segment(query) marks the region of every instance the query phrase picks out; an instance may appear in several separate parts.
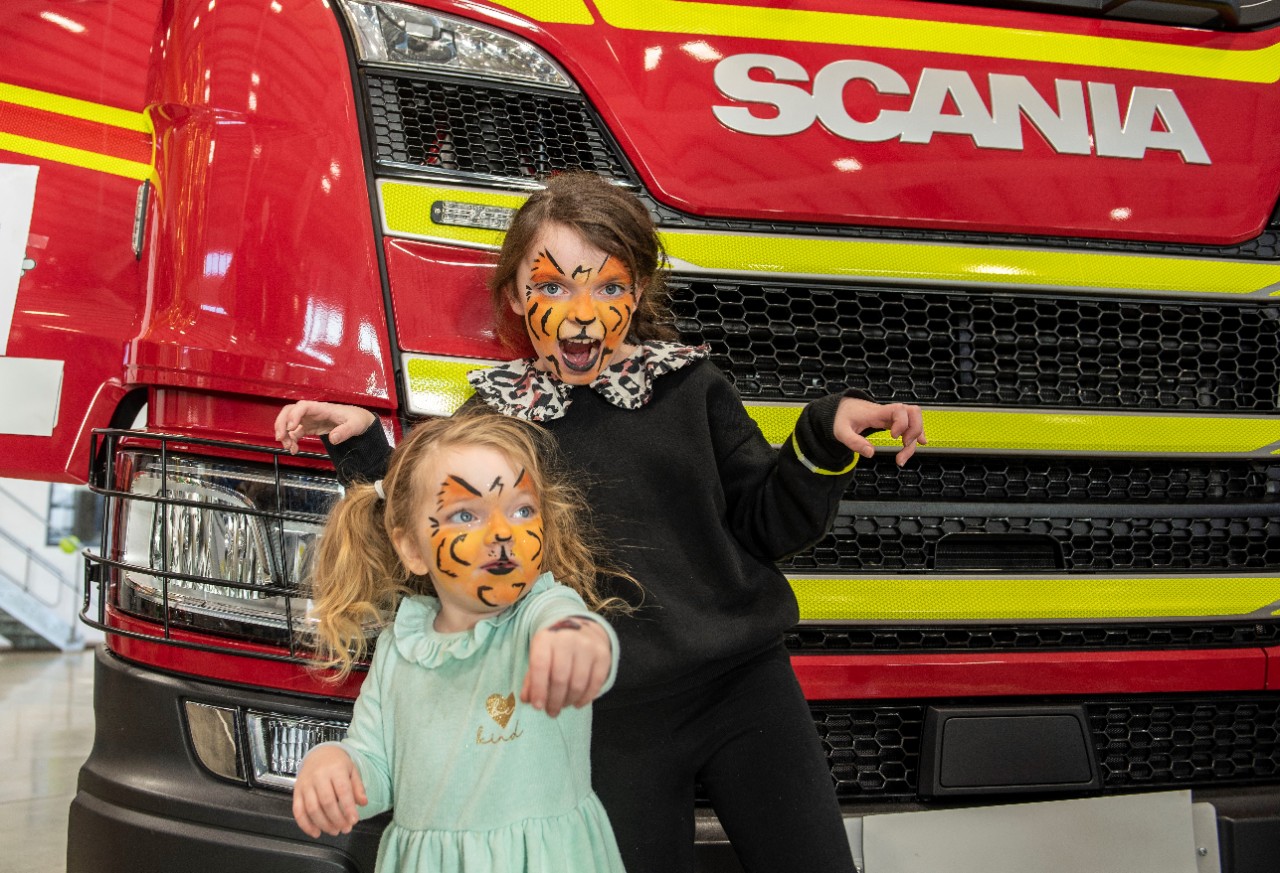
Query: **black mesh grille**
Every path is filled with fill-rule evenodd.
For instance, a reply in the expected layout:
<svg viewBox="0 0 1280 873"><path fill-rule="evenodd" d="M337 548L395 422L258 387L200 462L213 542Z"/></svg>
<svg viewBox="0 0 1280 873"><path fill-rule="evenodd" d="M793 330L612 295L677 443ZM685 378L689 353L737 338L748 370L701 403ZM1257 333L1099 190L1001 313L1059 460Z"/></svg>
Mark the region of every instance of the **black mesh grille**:
<svg viewBox="0 0 1280 873"><path fill-rule="evenodd" d="M1274 412L1280 403L1280 306L1227 304L1206 300L1172 301L1007 295L701 280L675 276L670 284L678 326L685 340L710 343L713 357L747 399L807 400L848 387L864 389L883 399L939 404Z"/></svg>
<svg viewBox="0 0 1280 873"><path fill-rule="evenodd" d="M469 81L441 81L370 75L366 81L378 161L419 166L462 173L526 180L557 171L585 169L622 181L630 181L627 169L585 101L578 96L485 85Z"/></svg>
<svg viewBox="0 0 1280 873"><path fill-rule="evenodd" d="M945 535L963 533L1051 538L1061 550L1061 567L1068 572L1162 571L1271 571L1280 569L1280 516L1140 518L1128 517L1039 517L896 515L865 515L854 502L843 502L834 530L811 551L794 557L781 566L789 572L921 572L934 570L938 543Z"/></svg>
<svg viewBox="0 0 1280 873"><path fill-rule="evenodd" d="M839 796L843 799L867 797L910 798L916 795L924 711L924 706L816 705L811 707L813 716Z"/></svg>
<svg viewBox="0 0 1280 873"><path fill-rule="evenodd" d="M1067 650L1170 649L1247 647L1276 644L1280 637L1280 624L1269 621L1240 623L1139 624L1106 623L1094 624L943 626L898 627L801 625L786 634L785 641L791 651L798 654L849 654L900 651Z"/></svg>
<svg viewBox="0 0 1280 873"><path fill-rule="evenodd" d="M1258 700L1214 701L1181 701L1101 704L1087 707L1090 723L1105 786L1119 788L1188 783L1238 782L1274 778L1280 765L1280 701L1269 699Z"/></svg>
<svg viewBox="0 0 1280 873"><path fill-rule="evenodd" d="M1156 459L1060 458L1011 459L998 457L970 458L916 455L904 469L880 455L859 462L848 495L849 499L902 500L1133 503L1152 501L1209 504L1232 502L1280 502L1280 465L1248 461L1204 460L1189 459L1173 462Z"/></svg>
<svg viewBox="0 0 1280 873"><path fill-rule="evenodd" d="M1203 787L1274 780L1280 765L1280 701L1273 697L1254 698L1090 701L1085 703L1105 793L1166 786ZM812 713L840 797L845 800L912 799L916 794L925 706L917 704L860 705L862 704L813 704Z"/></svg>

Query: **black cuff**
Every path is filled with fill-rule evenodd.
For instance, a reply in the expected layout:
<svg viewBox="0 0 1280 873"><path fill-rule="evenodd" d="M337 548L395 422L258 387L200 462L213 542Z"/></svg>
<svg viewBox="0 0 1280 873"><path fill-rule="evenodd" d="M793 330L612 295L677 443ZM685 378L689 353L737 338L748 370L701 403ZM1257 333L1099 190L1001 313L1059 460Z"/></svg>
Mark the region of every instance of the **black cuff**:
<svg viewBox="0 0 1280 873"><path fill-rule="evenodd" d="M369 482L379 479L385 474L390 453L390 446L379 421L375 420L367 430L336 445L330 442L327 435L321 435L320 438L334 465L339 481L345 486L360 482Z"/></svg>
<svg viewBox="0 0 1280 873"><path fill-rule="evenodd" d="M846 469L854 459L854 452L834 438L834 423L839 404L844 395L829 395L813 401L806 406L797 423L794 435L802 455L813 465L824 470L835 471Z"/></svg>

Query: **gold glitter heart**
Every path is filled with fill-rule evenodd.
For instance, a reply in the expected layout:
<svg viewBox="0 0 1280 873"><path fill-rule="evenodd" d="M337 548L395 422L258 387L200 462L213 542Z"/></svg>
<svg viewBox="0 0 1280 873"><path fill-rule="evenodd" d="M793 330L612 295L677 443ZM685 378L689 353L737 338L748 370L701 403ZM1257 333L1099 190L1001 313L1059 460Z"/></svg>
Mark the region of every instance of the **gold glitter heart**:
<svg viewBox="0 0 1280 873"><path fill-rule="evenodd" d="M504 697L497 694L490 695L485 702L486 710L490 716L501 728L505 729L515 709L515 695L511 693Z"/></svg>

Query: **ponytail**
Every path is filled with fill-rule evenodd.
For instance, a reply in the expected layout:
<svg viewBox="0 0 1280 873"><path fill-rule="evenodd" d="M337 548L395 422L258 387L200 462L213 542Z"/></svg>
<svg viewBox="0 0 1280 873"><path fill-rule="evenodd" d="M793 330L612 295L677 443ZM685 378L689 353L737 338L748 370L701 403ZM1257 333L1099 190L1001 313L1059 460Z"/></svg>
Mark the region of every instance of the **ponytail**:
<svg viewBox="0 0 1280 873"><path fill-rule="evenodd" d="M311 573L313 604L309 615L314 622L312 634L317 666L337 671L332 680L340 681L350 673L353 665L367 656L371 635L390 622L401 595L409 592L410 574L401 562L389 538L384 521L383 502L371 484L357 484L348 488L346 495L333 509L320 539Z"/></svg>

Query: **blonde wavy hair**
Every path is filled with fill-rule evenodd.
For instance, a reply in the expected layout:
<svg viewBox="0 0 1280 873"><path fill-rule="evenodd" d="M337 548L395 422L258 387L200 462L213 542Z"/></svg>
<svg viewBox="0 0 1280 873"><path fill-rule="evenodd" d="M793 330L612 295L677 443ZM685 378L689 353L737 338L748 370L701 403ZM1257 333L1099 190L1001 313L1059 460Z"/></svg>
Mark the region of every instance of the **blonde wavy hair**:
<svg viewBox="0 0 1280 873"><path fill-rule="evenodd" d="M310 614L314 622L310 640L316 666L334 671L329 677L340 682L368 653L371 634L390 623L402 596L436 593L430 577L414 575L405 567L393 544L395 532L409 529L428 504L428 488L420 473L438 453L461 447L486 447L499 451L531 477L538 494L544 527L543 570L580 594L590 610L606 613L630 611L631 607L621 598L601 594L598 581L602 574L636 583L626 570L600 561L602 551L592 526L585 496L570 482L551 435L543 429L477 405L448 418L427 420L415 425L407 439L393 451L382 485L386 498L380 498L371 484L359 483L348 488L345 496L333 509L321 536L310 574L313 605Z"/></svg>

